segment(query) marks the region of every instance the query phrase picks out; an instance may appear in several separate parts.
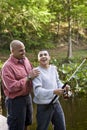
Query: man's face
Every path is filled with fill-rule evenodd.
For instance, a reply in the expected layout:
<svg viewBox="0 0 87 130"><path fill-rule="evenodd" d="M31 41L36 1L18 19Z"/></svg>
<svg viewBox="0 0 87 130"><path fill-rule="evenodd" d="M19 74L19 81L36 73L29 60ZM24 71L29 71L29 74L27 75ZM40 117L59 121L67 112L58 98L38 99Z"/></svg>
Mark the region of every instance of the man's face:
<svg viewBox="0 0 87 130"><path fill-rule="evenodd" d="M14 57L18 59L23 59L25 56L25 46L22 44L19 45L14 49L12 51Z"/></svg>
<svg viewBox="0 0 87 130"><path fill-rule="evenodd" d="M49 66L50 57L48 52L46 51L40 51L38 55L38 61L39 61L41 66L46 67L48 64Z"/></svg>

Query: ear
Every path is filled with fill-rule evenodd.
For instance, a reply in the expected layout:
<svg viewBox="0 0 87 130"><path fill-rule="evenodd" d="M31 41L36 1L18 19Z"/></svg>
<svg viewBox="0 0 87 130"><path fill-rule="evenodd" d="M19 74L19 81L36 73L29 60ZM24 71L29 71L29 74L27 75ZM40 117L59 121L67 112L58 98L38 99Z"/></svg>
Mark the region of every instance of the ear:
<svg viewBox="0 0 87 130"><path fill-rule="evenodd" d="M49 55L49 60L51 60L51 57Z"/></svg>
<svg viewBox="0 0 87 130"><path fill-rule="evenodd" d="M11 51L13 54L14 50L14 49L12 49Z"/></svg>

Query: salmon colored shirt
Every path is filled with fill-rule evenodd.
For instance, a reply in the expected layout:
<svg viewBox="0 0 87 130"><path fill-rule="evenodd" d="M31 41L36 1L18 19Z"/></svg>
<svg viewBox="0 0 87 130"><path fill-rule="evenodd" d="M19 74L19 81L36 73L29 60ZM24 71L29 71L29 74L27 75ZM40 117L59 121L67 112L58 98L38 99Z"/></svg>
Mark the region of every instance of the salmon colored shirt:
<svg viewBox="0 0 87 130"><path fill-rule="evenodd" d="M26 78L29 74L29 72L30 72L32 68L30 63L28 59L27 58L26 56L24 59L24 64L19 63L18 59L15 58L11 55L8 60L4 63L2 70L2 78L3 88L5 95L6 96L13 99L14 98L20 96L24 96L29 94L32 84L32 83L26 80Z"/></svg>

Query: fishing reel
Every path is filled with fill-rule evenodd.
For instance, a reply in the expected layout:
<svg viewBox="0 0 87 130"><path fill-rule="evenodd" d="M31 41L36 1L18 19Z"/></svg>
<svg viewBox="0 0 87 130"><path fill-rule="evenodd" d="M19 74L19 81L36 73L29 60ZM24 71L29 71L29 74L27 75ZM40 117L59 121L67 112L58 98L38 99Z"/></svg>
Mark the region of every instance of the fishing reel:
<svg viewBox="0 0 87 130"><path fill-rule="evenodd" d="M65 89L63 95L64 99L66 99L71 98L73 94L72 93L71 89L69 90ZM66 86L67 84L67 81L62 87L63 90Z"/></svg>
<svg viewBox="0 0 87 130"><path fill-rule="evenodd" d="M64 99L68 99L73 97L73 94L71 90L67 91L64 91L63 95Z"/></svg>

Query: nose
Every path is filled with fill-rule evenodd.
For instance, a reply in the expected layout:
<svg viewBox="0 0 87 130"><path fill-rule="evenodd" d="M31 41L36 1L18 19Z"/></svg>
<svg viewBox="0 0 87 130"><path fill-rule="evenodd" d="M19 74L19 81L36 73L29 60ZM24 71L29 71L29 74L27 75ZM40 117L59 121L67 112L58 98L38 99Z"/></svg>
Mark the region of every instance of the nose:
<svg viewBox="0 0 87 130"><path fill-rule="evenodd" d="M25 50L23 50L23 54L25 54Z"/></svg>
<svg viewBox="0 0 87 130"><path fill-rule="evenodd" d="M44 53L42 56L43 57L45 57Z"/></svg>

